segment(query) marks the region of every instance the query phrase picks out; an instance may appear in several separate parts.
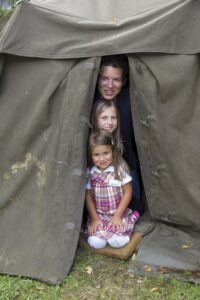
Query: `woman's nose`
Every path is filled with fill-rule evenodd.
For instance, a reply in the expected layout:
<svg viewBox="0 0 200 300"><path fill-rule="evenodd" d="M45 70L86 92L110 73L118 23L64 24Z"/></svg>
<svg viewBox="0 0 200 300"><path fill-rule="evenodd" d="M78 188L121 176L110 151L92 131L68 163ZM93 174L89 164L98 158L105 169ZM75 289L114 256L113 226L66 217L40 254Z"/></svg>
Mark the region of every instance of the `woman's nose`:
<svg viewBox="0 0 200 300"><path fill-rule="evenodd" d="M109 79L108 83L108 87L113 87L113 80L111 79Z"/></svg>

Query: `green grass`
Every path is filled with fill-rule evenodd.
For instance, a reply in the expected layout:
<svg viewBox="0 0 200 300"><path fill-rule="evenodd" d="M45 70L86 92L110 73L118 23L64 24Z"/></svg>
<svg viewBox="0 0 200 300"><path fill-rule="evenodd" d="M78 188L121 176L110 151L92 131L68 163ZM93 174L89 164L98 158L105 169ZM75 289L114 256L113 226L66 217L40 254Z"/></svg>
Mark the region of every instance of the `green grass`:
<svg viewBox="0 0 200 300"><path fill-rule="evenodd" d="M18 299L22 300L43 299L50 299L54 300L61 299L60 294L60 287L58 286L50 286L48 285L34 280L17 277L5 276L1 276L0 279L0 300L18 300Z"/></svg>
<svg viewBox="0 0 200 300"><path fill-rule="evenodd" d="M89 299L94 300L98 299L115 300L124 300L128 299L141 300L161 299L172 300L200 300L200 285L193 284L186 282L181 282L174 279L167 279L161 276L154 278L141 277L135 276L133 273L127 272L132 263L131 258L128 262L103 256L100 256L85 252L83 252L77 257L70 273L66 278L63 284L59 286L53 286L34 280L10 276L0 276L0 300L56 300L79 300Z"/></svg>

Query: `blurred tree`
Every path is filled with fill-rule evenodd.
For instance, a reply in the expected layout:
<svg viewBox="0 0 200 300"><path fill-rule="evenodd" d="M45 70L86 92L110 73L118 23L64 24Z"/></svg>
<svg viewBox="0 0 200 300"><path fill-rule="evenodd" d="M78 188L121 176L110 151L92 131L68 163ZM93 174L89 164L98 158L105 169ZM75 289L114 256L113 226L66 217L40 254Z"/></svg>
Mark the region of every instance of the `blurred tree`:
<svg viewBox="0 0 200 300"><path fill-rule="evenodd" d="M17 0L0 0L0 7L3 9L10 9L14 8L15 4L16 4Z"/></svg>
<svg viewBox="0 0 200 300"><path fill-rule="evenodd" d="M16 0L0 0L0 31L2 30L5 25L12 14L16 3L18 1Z"/></svg>

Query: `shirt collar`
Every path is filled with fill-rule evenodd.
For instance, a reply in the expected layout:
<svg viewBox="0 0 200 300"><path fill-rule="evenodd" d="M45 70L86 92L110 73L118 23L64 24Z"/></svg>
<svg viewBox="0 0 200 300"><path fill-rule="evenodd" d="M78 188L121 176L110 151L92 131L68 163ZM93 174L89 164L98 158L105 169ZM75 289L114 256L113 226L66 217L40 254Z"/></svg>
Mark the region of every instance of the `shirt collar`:
<svg viewBox="0 0 200 300"><path fill-rule="evenodd" d="M115 166L111 165L102 172L104 173L109 172L114 172L114 167ZM96 166L93 166L90 172L91 174L95 172L100 173L102 173Z"/></svg>

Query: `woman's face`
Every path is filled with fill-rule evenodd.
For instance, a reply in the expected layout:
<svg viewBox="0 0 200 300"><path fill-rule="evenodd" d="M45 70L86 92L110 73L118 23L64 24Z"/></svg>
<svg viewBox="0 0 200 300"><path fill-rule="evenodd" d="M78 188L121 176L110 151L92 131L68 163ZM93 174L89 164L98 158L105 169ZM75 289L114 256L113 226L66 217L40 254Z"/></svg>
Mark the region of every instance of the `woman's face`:
<svg viewBox="0 0 200 300"><path fill-rule="evenodd" d="M123 77L123 72L122 68L117 68L110 66L102 66L101 71L98 82L98 89L101 96L106 100L113 100L117 97L121 90L124 84Z"/></svg>
<svg viewBox="0 0 200 300"><path fill-rule="evenodd" d="M106 108L103 112L101 112L97 118L97 125L98 129L102 130L102 129L111 133L114 132L118 125L118 122L117 113L114 107L108 107L110 108Z"/></svg>

